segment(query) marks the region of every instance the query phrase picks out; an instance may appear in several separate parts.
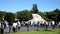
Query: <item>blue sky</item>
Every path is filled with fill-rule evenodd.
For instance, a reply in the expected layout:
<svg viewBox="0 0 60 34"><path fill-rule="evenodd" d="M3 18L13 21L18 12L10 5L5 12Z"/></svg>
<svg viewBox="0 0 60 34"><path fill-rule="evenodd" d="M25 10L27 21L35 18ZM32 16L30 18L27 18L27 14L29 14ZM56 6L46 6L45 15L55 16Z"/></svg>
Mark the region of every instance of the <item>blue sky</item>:
<svg viewBox="0 0 60 34"><path fill-rule="evenodd" d="M15 12L27 9L27 10L31 10L32 9L32 5L36 3L38 7L39 11L44 11L42 12L47 11L51 11L57 8L60 9L60 0L0 0L0 10L3 11L11 12L15 13Z"/></svg>

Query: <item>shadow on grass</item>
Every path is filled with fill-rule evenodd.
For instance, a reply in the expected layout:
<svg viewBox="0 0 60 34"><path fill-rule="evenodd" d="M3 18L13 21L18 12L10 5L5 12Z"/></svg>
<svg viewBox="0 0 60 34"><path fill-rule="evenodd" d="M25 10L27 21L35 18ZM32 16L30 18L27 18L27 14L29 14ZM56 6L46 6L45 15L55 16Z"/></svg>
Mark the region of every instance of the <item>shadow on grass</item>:
<svg viewBox="0 0 60 34"><path fill-rule="evenodd" d="M54 32L56 31L48 30L42 30L45 31L50 32Z"/></svg>

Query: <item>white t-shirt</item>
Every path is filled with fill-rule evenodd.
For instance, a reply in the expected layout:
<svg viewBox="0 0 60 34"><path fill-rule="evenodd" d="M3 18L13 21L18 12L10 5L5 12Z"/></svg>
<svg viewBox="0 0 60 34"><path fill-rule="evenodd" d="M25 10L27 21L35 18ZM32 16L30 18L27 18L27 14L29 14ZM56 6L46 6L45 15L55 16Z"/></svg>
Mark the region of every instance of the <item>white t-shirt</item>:
<svg viewBox="0 0 60 34"><path fill-rule="evenodd" d="M53 26L55 23L53 20L52 22Z"/></svg>
<svg viewBox="0 0 60 34"><path fill-rule="evenodd" d="M44 21L41 23L44 24Z"/></svg>
<svg viewBox="0 0 60 34"><path fill-rule="evenodd" d="M13 27L16 28L17 24L18 23L13 23Z"/></svg>
<svg viewBox="0 0 60 34"><path fill-rule="evenodd" d="M20 22L18 20L18 27L20 27Z"/></svg>
<svg viewBox="0 0 60 34"><path fill-rule="evenodd" d="M6 25L6 27L8 27L8 23L9 22L5 21Z"/></svg>
<svg viewBox="0 0 60 34"><path fill-rule="evenodd" d="M46 22L46 25L48 25L48 22Z"/></svg>
<svg viewBox="0 0 60 34"><path fill-rule="evenodd" d="M1 22L0 24L0 29L1 27Z"/></svg>
<svg viewBox="0 0 60 34"><path fill-rule="evenodd" d="M60 26L60 21L59 24Z"/></svg>

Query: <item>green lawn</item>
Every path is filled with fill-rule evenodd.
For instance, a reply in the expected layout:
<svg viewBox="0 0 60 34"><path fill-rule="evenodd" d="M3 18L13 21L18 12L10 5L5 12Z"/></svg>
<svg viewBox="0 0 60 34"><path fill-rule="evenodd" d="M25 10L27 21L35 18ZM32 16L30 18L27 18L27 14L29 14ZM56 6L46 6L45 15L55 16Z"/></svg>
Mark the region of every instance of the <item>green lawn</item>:
<svg viewBox="0 0 60 34"><path fill-rule="evenodd" d="M55 30L43 31L32 31L26 32L22 32L10 33L13 34L60 34L60 29L53 29Z"/></svg>

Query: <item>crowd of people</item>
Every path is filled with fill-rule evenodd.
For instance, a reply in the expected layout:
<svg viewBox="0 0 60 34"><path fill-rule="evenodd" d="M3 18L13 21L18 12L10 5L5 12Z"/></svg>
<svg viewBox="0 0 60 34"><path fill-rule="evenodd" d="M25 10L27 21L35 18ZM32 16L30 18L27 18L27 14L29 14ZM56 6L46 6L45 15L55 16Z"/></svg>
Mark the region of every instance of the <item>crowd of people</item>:
<svg viewBox="0 0 60 34"><path fill-rule="evenodd" d="M35 20L33 24L31 24L31 20L29 23L25 23L25 21L20 21L18 20L11 24L13 25L11 27L6 19L3 24L4 26L2 26L1 22L0 25L0 29L3 27L4 29L9 28L9 32L14 31L12 32L16 32L22 27L46 27L46 29L50 26L52 26L54 30L55 27L57 27L57 24L60 29L60 21L58 24L54 22L56 21L53 21L47 22L49 21L42 22L44 21L40 22L38 21L36 24Z"/></svg>

